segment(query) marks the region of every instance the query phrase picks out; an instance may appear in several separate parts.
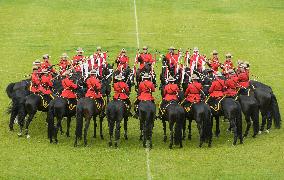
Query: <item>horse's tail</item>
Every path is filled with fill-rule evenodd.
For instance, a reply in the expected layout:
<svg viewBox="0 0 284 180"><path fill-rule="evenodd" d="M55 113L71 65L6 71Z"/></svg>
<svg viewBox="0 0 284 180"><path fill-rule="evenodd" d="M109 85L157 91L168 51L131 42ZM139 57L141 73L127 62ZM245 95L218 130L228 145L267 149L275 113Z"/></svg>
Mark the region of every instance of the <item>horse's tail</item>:
<svg viewBox="0 0 284 180"><path fill-rule="evenodd" d="M272 92L271 100L272 116L273 116L274 122L275 127L279 129L281 126L281 115L280 115L278 103L275 95Z"/></svg>
<svg viewBox="0 0 284 180"><path fill-rule="evenodd" d="M181 144L182 138L182 131L185 118L185 114L182 108L180 111L179 109L175 109L178 110L175 114L175 117L174 117L176 121L174 129L175 129L174 132L174 144L177 145Z"/></svg>
<svg viewBox="0 0 284 180"><path fill-rule="evenodd" d="M202 124L202 130L204 139L209 140L212 138L212 130L211 115L210 109L204 109L204 113L200 114L200 116Z"/></svg>
<svg viewBox="0 0 284 180"><path fill-rule="evenodd" d="M152 109L150 110L149 108L148 111L144 109L145 110L141 110L140 113L141 120L142 118L145 122L146 133L145 131L145 133L146 139L150 138L152 134L152 131L154 119L155 111L152 111Z"/></svg>
<svg viewBox="0 0 284 180"><path fill-rule="evenodd" d="M75 134L77 138L82 138L83 121L83 112L82 105L81 105L79 100L77 105L76 112L76 129Z"/></svg>
<svg viewBox="0 0 284 180"><path fill-rule="evenodd" d="M10 83L6 88L6 92L9 98L11 99L13 96L12 97L13 90L15 83Z"/></svg>

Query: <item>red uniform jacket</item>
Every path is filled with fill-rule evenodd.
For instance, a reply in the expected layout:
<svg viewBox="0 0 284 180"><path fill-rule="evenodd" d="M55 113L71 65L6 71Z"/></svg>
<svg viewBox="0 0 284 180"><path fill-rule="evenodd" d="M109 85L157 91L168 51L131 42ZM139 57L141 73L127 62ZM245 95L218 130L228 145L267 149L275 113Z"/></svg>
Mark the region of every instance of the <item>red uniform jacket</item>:
<svg viewBox="0 0 284 180"><path fill-rule="evenodd" d="M248 88L249 86L249 71L245 70L247 71L242 72L238 74L238 78L240 87L243 88L241 87Z"/></svg>
<svg viewBox="0 0 284 180"><path fill-rule="evenodd" d="M155 99L152 95L152 92L155 92L155 88L153 83L151 81L147 80L144 81L139 84L139 91L140 95L138 97L139 100L143 100L146 101L150 100L151 101Z"/></svg>
<svg viewBox="0 0 284 180"><path fill-rule="evenodd" d="M225 95L230 96L231 96L231 97L236 95L237 94L238 82L238 78L235 74L234 76L230 76L229 79L228 78L225 82L226 89L227 88L225 92Z"/></svg>
<svg viewBox="0 0 284 180"><path fill-rule="evenodd" d="M202 89L202 87L201 83L200 83L196 81L195 81L191 83L190 83L187 88L185 92L185 94L186 100L192 103L199 102L201 101L200 93Z"/></svg>
<svg viewBox="0 0 284 180"><path fill-rule="evenodd" d="M44 94L50 94L52 93L51 88L53 85L52 81L51 83L52 78L51 74L45 74L41 76L41 80L39 90L41 92Z"/></svg>
<svg viewBox="0 0 284 180"><path fill-rule="evenodd" d="M124 82L116 82L118 83L114 83L114 89L115 93L113 98L115 99L119 99L123 100L128 99L128 95L127 94L129 93L129 89L128 85Z"/></svg>
<svg viewBox="0 0 284 180"><path fill-rule="evenodd" d="M197 68L199 71L202 71L203 66L205 59L202 55L195 53L190 57L190 67L193 68L195 66L197 66ZM197 65L196 64L197 62Z"/></svg>
<svg viewBox="0 0 284 180"><path fill-rule="evenodd" d="M224 96L224 93L223 92L225 88L225 81L220 79L217 79L213 81L211 86L209 90L210 96L213 97L218 98Z"/></svg>
<svg viewBox="0 0 284 180"><path fill-rule="evenodd" d="M169 84L165 86L164 91L164 95L163 99L167 101L176 100L178 100L178 95L179 89L177 85L178 84Z"/></svg>
<svg viewBox="0 0 284 180"><path fill-rule="evenodd" d="M73 92L76 88L77 89L78 86L77 85L73 83L73 81L68 78L70 77L66 77L63 81L62 79L62 85L64 89L62 92L61 96L65 98L75 98L77 97L75 93Z"/></svg>
<svg viewBox="0 0 284 180"><path fill-rule="evenodd" d="M67 60L63 60L61 59L59 63L60 71L61 76L67 69L70 64Z"/></svg>
<svg viewBox="0 0 284 180"><path fill-rule="evenodd" d="M224 64L223 65L223 73L226 74L229 72L227 71L234 68L233 63L231 60L225 60Z"/></svg>
<svg viewBox="0 0 284 180"><path fill-rule="evenodd" d="M146 63L150 63L151 64L155 62L155 60L153 59L151 54L149 53L144 54L146 53L140 53L140 58L142 59L142 63L141 61L140 64L139 69L140 69L144 68L145 64Z"/></svg>
<svg viewBox="0 0 284 180"><path fill-rule="evenodd" d="M85 96L88 97L92 98L97 99L102 97L101 90L101 84L99 80L94 76L91 76L91 77L87 79L86 83L88 88L87 92Z"/></svg>
<svg viewBox="0 0 284 180"><path fill-rule="evenodd" d="M33 72L31 76L31 84L30 91L34 93L35 93L39 92L40 80L38 72Z"/></svg>
<svg viewBox="0 0 284 180"><path fill-rule="evenodd" d="M128 66L129 62L129 57L125 55L121 56L123 55L119 55L117 58L117 62L118 64L117 69L122 70L120 69L124 69Z"/></svg>
<svg viewBox="0 0 284 180"><path fill-rule="evenodd" d="M171 65L176 67L176 66L178 63L179 56L180 55L176 54L167 53L166 56L167 62Z"/></svg>
<svg viewBox="0 0 284 180"><path fill-rule="evenodd" d="M85 58L83 55L76 55L72 58L73 60L73 65L74 65L81 61Z"/></svg>
<svg viewBox="0 0 284 180"><path fill-rule="evenodd" d="M52 66L49 61L45 61L41 63L41 69L47 69L51 67ZM51 72L55 72L55 69L53 68L50 69Z"/></svg>
<svg viewBox="0 0 284 180"><path fill-rule="evenodd" d="M212 58L210 64L210 66L214 72L217 72L220 65L219 60L218 58Z"/></svg>

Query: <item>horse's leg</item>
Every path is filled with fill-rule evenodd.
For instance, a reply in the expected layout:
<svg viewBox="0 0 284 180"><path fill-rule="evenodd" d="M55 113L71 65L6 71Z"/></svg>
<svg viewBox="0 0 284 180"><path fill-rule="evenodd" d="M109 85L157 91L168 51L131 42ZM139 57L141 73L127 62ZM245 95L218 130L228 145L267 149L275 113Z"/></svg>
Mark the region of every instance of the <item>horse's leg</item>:
<svg viewBox="0 0 284 180"><path fill-rule="evenodd" d="M188 138L190 141L192 137L191 134L191 129L192 119L189 119L188 132Z"/></svg>
<svg viewBox="0 0 284 180"><path fill-rule="evenodd" d="M70 128L71 120L71 116L68 116L67 119L67 127L66 136L69 137L70 137Z"/></svg>
<svg viewBox="0 0 284 180"><path fill-rule="evenodd" d="M100 135L101 139L104 139L103 132L103 117L100 117Z"/></svg>
<svg viewBox="0 0 284 180"><path fill-rule="evenodd" d="M232 129L233 127L234 136L233 145L236 145L238 137L237 126L235 117L234 119L230 119L231 125Z"/></svg>
<svg viewBox="0 0 284 180"><path fill-rule="evenodd" d="M88 119L90 118L86 119L84 131L84 145L87 146L87 133L90 123L90 119Z"/></svg>
<svg viewBox="0 0 284 180"><path fill-rule="evenodd" d="M245 118L247 125L245 132L244 137L247 137L251 124L251 121L249 115L245 115Z"/></svg>
<svg viewBox="0 0 284 180"><path fill-rule="evenodd" d="M128 117L125 117L124 120L124 136L125 140L129 140L128 139L127 129Z"/></svg>
<svg viewBox="0 0 284 180"><path fill-rule="evenodd" d="M15 129L13 127L15 118L17 117L18 111L16 105L13 104L15 103L13 103L11 111L10 122L9 123L9 127L10 131L13 131Z"/></svg>
<svg viewBox="0 0 284 180"><path fill-rule="evenodd" d="M266 124L267 115L265 113L261 113L262 117L262 123L260 129L261 132L264 131L264 128Z"/></svg>
<svg viewBox="0 0 284 180"><path fill-rule="evenodd" d="M186 134L186 118L183 124L183 135L182 140L185 140Z"/></svg>
<svg viewBox="0 0 284 180"><path fill-rule="evenodd" d="M143 120L139 118L140 119L139 124L140 122L140 136L139 140L142 140L143 136Z"/></svg>
<svg viewBox="0 0 284 180"><path fill-rule="evenodd" d="M36 113L31 113L33 114L30 114L26 122L26 130L25 134L27 138L30 138L29 131L29 126L32 121L35 114Z"/></svg>
<svg viewBox="0 0 284 180"><path fill-rule="evenodd" d="M220 122L219 124L220 120L219 122L219 116L215 116L216 123L216 127L215 136L218 137L219 137L220 133ZM212 118L212 123L213 121L213 116Z"/></svg>
<svg viewBox="0 0 284 180"><path fill-rule="evenodd" d="M96 138L96 131L97 125L96 120L96 116L93 116L94 125L94 129L93 133L94 131L93 138Z"/></svg>
<svg viewBox="0 0 284 180"><path fill-rule="evenodd" d="M111 123L110 120L108 120L109 132L110 140L109 141L109 145L111 148L112 144L113 132L114 126L114 122L112 121Z"/></svg>
<svg viewBox="0 0 284 180"><path fill-rule="evenodd" d="M197 126L199 134L200 137L198 138L200 139L199 146L201 148L203 144L204 140L202 128L200 122L197 121L196 124L197 122Z"/></svg>
<svg viewBox="0 0 284 180"><path fill-rule="evenodd" d="M59 128L60 130L61 124L62 119L61 118L57 118L57 123L54 130L54 135L55 143L58 143L58 137L57 139L58 130Z"/></svg>
<svg viewBox="0 0 284 180"><path fill-rule="evenodd" d="M170 143L169 148L172 149L173 144L173 140L174 136L173 129L174 123L173 122L169 120L169 124L170 134Z"/></svg>
<svg viewBox="0 0 284 180"><path fill-rule="evenodd" d="M115 136L115 148L119 147L118 146L118 142L120 138L120 126L121 120L117 120L119 121L116 121L116 125Z"/></svg>
<svg viewBox="0 0 284 180"><path fill-rule="evenodd" d="M269 131L272 125L272 116L271 112L268 112L267 119L267 128L266 132L269 133Z"/></svg>
<svg viewBox="0 0 284 180"><path fill-rule="evenodd" d="M162 120L163 125L164 137L163 141L166 142L167 141L166 128L166 121L164 120Z"/></svg>
<svg viewBox="0 0 284 180"><path fill-rule="evenodd" d="M152 122L152 123L149 130L150 131L149 138L149 148L152 149L152 131L154 126L154 122Z"/></svg>
<svg viewBox="0 0 284 180"><path fill-rule="evenodd" d="M147 129L145 119L142 124L143 128L143 147L146 148L146 143L148 133L147 135L146 131L147 131L146 127Z"/></svg>

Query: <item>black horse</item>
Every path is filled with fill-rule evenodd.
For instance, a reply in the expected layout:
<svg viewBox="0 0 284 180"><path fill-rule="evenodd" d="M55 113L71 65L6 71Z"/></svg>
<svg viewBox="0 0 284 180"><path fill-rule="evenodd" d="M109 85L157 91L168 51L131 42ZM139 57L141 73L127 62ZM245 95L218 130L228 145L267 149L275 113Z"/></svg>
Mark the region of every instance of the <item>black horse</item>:
<svg viewBox="0 0 284 180"><path fill-rule="evenodd" d="M121 100L113 100L108 103L106 110L107 120L108 118L109 135L110 137L109 146L112 146L113 143L112 143L114 127L115 125L115 147L118 147L118 142L120 138L120 125L123 118L124 120L124 137L126 140L128 139L127 130L128 113L127 110L128 108L125 102Z"/></svg>
<svg viewBox="0 0 284 180"><path fill-rule="evenodd" d="M65 116L67 119L67 125L66 136L70 138L70 132L71 118L76 115L76 109L77 99L69 100L71 99L64 98L60 96L61 93L63 89L62 84L62 80L60 77L57 82L61 82L56 86L57 91L57 95L54 99L50 101L48 111L48 136L50 140L50 143L52 143L54 138L56 144L58 142L57 135L59 128L61 132L61 134L63 134L62 125L61 127L62 120ZM73 81L79 86L75 91L75 94L76 92L78 98L82 98L84 96L85 92L85 86L83 78L80 73L75 73L69 78ZM57 122L56 125L54 119L56 118Z"/></svg>
<svg viewBox="0 0 284 180"><path fill-rule="evenodd" d="M28 80L23 80L19 82L14 83L10 83L6 88L6 90L7 96L11 99L11 103L9 107L7 112L11 114L10 116L9 127L10 131L14 131L14 127L13 127L15 119L24 119L26 114L25 108L25 104L26 96L28 96L30 93L29 89L30 85L30 79L26 79Z"/></svg>
<svg viewBox="0 0 284 180"><path fill-rule="evenodd" d="M267 130L265 131L269 132L270 129L272 124L272 120L273 118L275 127L279 129L281 126L281 117L277 100L275 95L270 87L260 82L254 81L250 81L250 85L252 88L254 92L255 97L257 100L262 117L262 123L260 128L260 132L264 131L264 127L267 122Z"/></svg>
<svg viewBox="0 0 284 180"><path fill-rule="evenodd" d="M238 97L238 100L240 103L242 110L242 111L245 116L245 118L247 125L244 136L245 137L247 136L251 125L251 120L253 123L253 131L254 129L253 137L254 137L258 134L259 128L259 110L258 103L254 95L253 91L252 91L247 95L241 95L241 93Z"/></svg>
<svg viewBox="0 0 284 180"><path fill-rule="evenodd" d="M154 125L154 121L156 112L156 108L155 103L154 103L151 101L140 101L138 105L138 109L140 124L140 133L141 131L140 138L141 141L143 136L143 147L147 148L146 147L146 141L149 141L149 148L152 148L152 132Z"/></svg>
<svg viewBox="0 0 284 180"><path fill-rule="evenodd" d="M188 139L191 139L191 126L192 120L195 120L196 121L200 137L200 142L199 147L202 147L202 144L207 141L208 143L208 147L211 147L212 141L212 124L211 113L209 105L203 102L198 102L200 103L193 103L190 108L185 102L184 106L186 114L186 118L189 120L188 131ZM184 123L183 134L183 138L184 140L185 136L186 123Z"/></svg>
<svg viewBox="0 0 284 180"><path fill-rule="evenodd" d="M240 103L231 98L223 98L220 103L217 107L212 107L211 105L212 118L215 117L216 123L216 128L215 135L218 137L220 133L219 122L219 117L223 115L225 119L228 119L230 123L230 125L229 129L232 129L234 133L233 145L236 145L238 137L241 145L243 143L242 126L242 115Z"/></svg>
<svg viewBox="0 0 284 180"><path fill-rule="evenodd" d="M109 99L111 91L111 85L113 70L113 65L108 64L105 68L103 68L101 83L102 84L102 88L101 90L103 97L107 97L107 104L109 101Z"/></svg>
<svg viewBox="0 0 284 180"><path fill-rule="evenodd" d="M181 149L183 147L182 142L182 131L185 119L185 113L183 107L180 105L175 101L170 101L166 106L165 111L162 117L163 128L164 132L164 141L165 143L167 139L166 130L166 121L170 122L169 123L170 135L170 143L169 148L172 148L173 144L178 145L179 145Z"/></svg>
<svg viewBox="0 0 284 180"><path fill-rule="evenodd" d="M100 135L101 139L103 139L103 135L102 128L103 117L101 116L100 115L103 107L101 105L98 101L91 98L86 97L78 100L76 110L76 125L75 140L74 145L76 148L78 141L78 140L82 138L83 120L85 117L84 137L84 145L87 146L87 134L91 119L93 118L94 122L94 133L93 137L96 138L96 126L97 128L96 117L99 116L100 118Z"/></svg>

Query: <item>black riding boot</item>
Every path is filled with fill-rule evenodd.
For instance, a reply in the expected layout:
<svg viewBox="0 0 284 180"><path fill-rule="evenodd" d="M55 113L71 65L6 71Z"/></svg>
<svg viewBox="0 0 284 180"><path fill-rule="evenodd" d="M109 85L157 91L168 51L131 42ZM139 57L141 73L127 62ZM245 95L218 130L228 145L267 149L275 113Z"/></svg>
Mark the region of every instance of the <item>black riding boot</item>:
<svg viewBox="0 0 284 180"><path fill-rule="evenodd" d="M137 119L139 115L138 114L138 107L140 100L136 99L136 101L134 103L134 111L135 113L133 117Z"/></svg>

